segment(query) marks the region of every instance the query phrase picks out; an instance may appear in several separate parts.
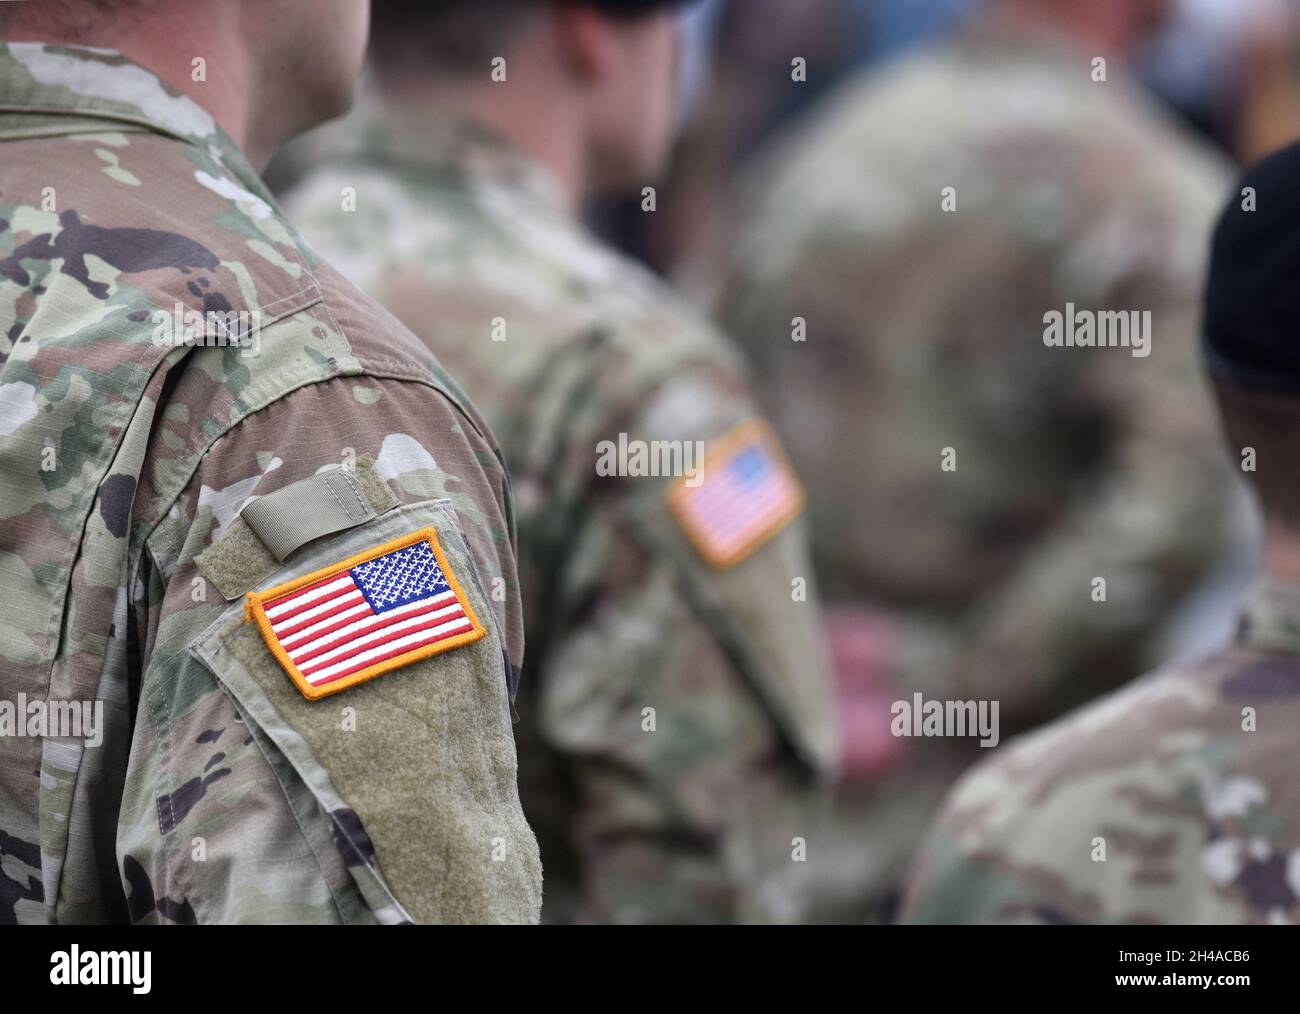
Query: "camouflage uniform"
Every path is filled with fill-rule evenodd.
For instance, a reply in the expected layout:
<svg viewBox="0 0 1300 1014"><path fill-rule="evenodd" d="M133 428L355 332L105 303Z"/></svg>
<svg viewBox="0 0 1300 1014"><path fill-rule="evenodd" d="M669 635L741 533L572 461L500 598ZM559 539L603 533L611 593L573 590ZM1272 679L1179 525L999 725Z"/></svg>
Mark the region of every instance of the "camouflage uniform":
<svg viewBox="0 0 1300 1014"><path fill-rule="evenodd" d="M1057 39L987 28L849 82L807 123L780 144L748 185L714 289L722 322L754 356L778 426L809 486L815 558L828 600L879 607L896 617L898 697L999 701L1004 732L1049 718L1155 664L1157 632L1223 549L1230 489L1207 403L1194 378L1194 314L1206 236L1228 182L1223 166L1178 133L1111 65L1106 82L1092 81L1090 56ZM971 741L908 742L910 757L896 774L869 788L845 788L843 859L874 905L884 905L932 809L958 770L982 753ZM1086 310L1151 310L1151 355L1135 358L1127 348L1046 347L1045 314L1071 303ZM1095 577L1105 578L1106 602L1092 601Z"/></svg>
<svg viewBox="0 0 1300 1014"><path fill-rule="evenodd" d="M810 575L801 524L787 523L726 568L711 566L694 549L667 506L672 477L599 476L595 467L599 444L605 439L706 441L704 447L755 416L746 380L724 342L649 274L603 248L573 220L552 177L543 168L470 124L407 125L390 109L389 120L366 119L331 142L337 159L319 168L285 200L306 236L423 338L463 381L503 442L517 498L521 573L530 650L520 707L521 792L548 870L544 919L620 921L794 920L804 916L803 872L817 860L822 775L831 769L838 749L814 597L800 593Z"/></svg>
<svg viewBox="0 0 1300 1014"><path fill-rule="evenodd" d="M302 247L243 155L200 106L110 51L0 44L0 576L8 605L1 622L0 735L0 922L355 922L536 920L541 903L537 846L519 805L508 695L523 654L507 479L488 430L426 350L399 323ZM432 530L486 634L319 702L298 694L245 612L244 591L272 587L425 527ZM261 348L170 343L157 312L257 311ZM102 742L14 728L14 703L103 702ZM353 490L349 522L304 544L306 527L328 511L315 497ZM262 528L239 512L262 503Z"/></svg>
<svg viewBox="0 0 1300 1014"><path fill-rule="evenodd" d="M1019 740L963 779L945 806L909 880L904 917L922 922L999 922L1294 923L1300 919L1300 791L1294 772L1295 731L1300 721L1300 582L1267 577L1253 592L1233 644L1207 661L1156 672L1067 720Z"/></svg>

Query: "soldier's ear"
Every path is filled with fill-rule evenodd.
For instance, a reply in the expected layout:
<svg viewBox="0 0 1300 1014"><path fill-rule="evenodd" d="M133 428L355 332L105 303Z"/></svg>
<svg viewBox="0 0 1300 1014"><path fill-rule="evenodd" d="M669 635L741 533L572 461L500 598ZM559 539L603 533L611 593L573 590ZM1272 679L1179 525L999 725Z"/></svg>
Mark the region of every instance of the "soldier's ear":
<svg viewBox="0 0 1300 1014"><path fill-rule="evenodd" d="M572 75L581 81L598 84L606 80L616 72L620 61L621 38L620 29L626 23L585 4L552 4L551 29L556 45Z"/></svg>

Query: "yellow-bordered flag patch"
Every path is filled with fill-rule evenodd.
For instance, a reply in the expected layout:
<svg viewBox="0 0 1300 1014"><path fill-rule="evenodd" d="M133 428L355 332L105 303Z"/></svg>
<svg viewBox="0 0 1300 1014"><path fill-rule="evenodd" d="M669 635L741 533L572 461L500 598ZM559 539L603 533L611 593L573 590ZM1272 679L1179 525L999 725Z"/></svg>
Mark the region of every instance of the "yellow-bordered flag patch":
<svg viewBox="0 0 1300 1014"><path fill-rule="evenodd" d="M269 649L304 696L313 701L420 660L479 640L486 634L450 568L434 529L425 528L268 590L248 593L245 618L255 620Z"/></svg>
<svg viewBox="0 0 1300 1014"><path fill-rule="evenodd" d="M702 556L716 567L730 567L740 562L802 512L804 504L803 487L769 426L753 419L733 429L713 444L704 457L701 482L693 487L684 475L669 488L668 501L679 523Z"/></svg>

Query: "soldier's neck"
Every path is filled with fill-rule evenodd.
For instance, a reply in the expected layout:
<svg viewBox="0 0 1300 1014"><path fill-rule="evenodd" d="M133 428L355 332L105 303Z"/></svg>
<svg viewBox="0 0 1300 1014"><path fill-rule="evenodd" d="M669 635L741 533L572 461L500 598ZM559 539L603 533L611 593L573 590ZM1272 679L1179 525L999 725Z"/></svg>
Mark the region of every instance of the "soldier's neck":
<svg viewBox="0 0 1300 1014"><path fill-rule="evenodd" d="M1268 521L1264 568L1270 575L1293 581L1300 581L1300 533L1295 533L1275 521Z"/></svg>
<svg viewBox="0 0 1300 1014"><path fill-rule="evenodd" d="M545 167L557 183L567 210L575 214L588 193L587 142L580 110L563 102L548 103L536 92L529 94L529 83L521 79L484 86L476 82L462 85L455 82L386 81L382 88L383 103L409 129L419 131L421 122L431 125L453 117L481 126ZM513 89L507 96L502 90Z"/></svg>

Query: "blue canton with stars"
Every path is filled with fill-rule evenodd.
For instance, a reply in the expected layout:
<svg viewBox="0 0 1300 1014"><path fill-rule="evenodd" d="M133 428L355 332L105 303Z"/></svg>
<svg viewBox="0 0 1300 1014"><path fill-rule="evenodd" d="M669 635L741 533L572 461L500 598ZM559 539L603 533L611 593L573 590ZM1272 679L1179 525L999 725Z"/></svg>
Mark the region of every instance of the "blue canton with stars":
<svg viewBox="0 0 1300 1014"><path fill-rule="evenodd" d="M415 601L443 593L451 590L443 574L431 547L427 541L421 541L353 567L349 572L373 611L378 614Z"/></svg>
<svg viewBox="0 0 1300 1014"><path fill-rule="evenodd" d="M748 486L759 486L768 479L772 470L772 465L766 450L761 444L752 444L737 454L726 466L736 481Z"/></svg>

